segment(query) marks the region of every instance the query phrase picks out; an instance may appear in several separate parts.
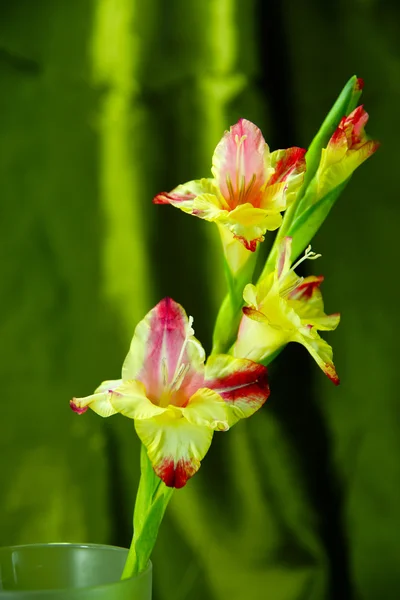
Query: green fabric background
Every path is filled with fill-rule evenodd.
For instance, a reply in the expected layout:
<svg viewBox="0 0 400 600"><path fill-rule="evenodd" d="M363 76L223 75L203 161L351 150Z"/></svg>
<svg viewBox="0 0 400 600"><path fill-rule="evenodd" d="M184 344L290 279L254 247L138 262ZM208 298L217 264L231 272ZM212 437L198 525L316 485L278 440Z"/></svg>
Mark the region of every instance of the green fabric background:
<svg viewBox="0 0 400 600"><path fill-rule="evenodd" d="M199 474L173 498L154 553L154 600L397 600L400 596L400 439L397 356L398 268L398 150L400 86L399 10L395 1L281 2L246 0L0 0L0 77L1 297L0 538L1 545L43 541L73 541L129 544L131 512L138 478L138 445L132 422L119 416L104 421L90 413L79 419L68 407L70 396L87 394L103 379L117 377L136 323L162 296L171 295L195 318L196 334L209 349L213 321L225 290L218 239L212 226L167 207L152 206L155 193L209 173L212 152L224 129L243 115L259 124L272 148L308 144L344 83L354 73L366 79L363 101L371 116L368 133L382 142L381 149L355 176L312 245L324 256L307 267L327 277L323 287L327 310L342 312L341 327L329 337L343 385L334 389L301 347L288 347L271 369L272 399L255 417L236 426L228 435L218 434Z"/></svg>

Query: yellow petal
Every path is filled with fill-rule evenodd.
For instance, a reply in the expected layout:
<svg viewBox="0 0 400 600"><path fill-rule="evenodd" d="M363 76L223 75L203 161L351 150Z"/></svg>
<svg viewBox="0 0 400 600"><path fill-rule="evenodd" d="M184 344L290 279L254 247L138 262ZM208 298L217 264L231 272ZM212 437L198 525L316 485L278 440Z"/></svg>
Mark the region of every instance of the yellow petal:
<svg viewBox="0 0 400 600"><path fill-rule="evenodd" d="M200 467L200 462L208 451L213 437L213 430L208 427L190 424L177 410L168 410L163 414L147 420L135 420L135 426L138 436L146 447L148 455L155 472L164 482L169 487L181 488L186 484L187 480L195 474Z"/></svg>
<svg viewBox="0 0 400 600"><path fill-rule="evenodd" d="M339 379L333 361L333 352L330 345L318 335L317 331L313 328L303 328L299 333L295 340L305 346L318 365L331 380L335 385L339 385Z"/></svg>
<svg viewBox="0 0 400 600"><path fill-rule="evenodd" d="M120 413L129 418L134 419L148 419L164 413L167 409L154 404L147 398L145 388L142 382L138 381L124 381L112 394L110 398L110 402L115 411Z"/></svg>
<svg viewBox="0 0 400 600"><path fill-rule="evenodd" d="M117 413L111 402L111 398L113 394L122 384L122 380L110 380L102 383L95 391L95 393L89 396L81 398L73 398L70 402L71 409L78 414L83 414L89 408L102 417L109 417Z"/></svg>
<svg viewBox="0 0 400 600"><path fill-rule="evenodd" d="M218 218L216 222L226 227L233 233L235 237L241 240L248 249L255 250L257 242L263 241L263 237L267 230L275 230L281 225L282 217L279 212L261 209L253 206L249 203L238 205L232 212L223 211Z"/></svg>
<svg viewBox="0 0 400 600"><path fill-rule="evenodd" d="M180 410L184 418L190 423L194 425L206 426L214 430L225 431L229 429L229 418L227 406L226 404L218 393L208 388L200 388L190 399L188 405Z"/></svg>

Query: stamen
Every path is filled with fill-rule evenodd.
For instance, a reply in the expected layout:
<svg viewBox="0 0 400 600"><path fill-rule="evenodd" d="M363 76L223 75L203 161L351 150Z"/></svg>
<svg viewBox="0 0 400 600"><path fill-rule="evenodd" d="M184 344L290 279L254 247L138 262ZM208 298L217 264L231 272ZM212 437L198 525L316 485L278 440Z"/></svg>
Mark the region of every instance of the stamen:
<svg viewBox="0 0 400 600"><path fill-rule="evenodd" d="M230 205L229 205L231 209L234 208L234 193L231 178L229 172L226 177L226 182L229 193L230 201Z"/></svg>
<svg viewBox="0 0 400 600"><path fill-rule="evenodd" d="M314 260L320 258L322 255L311 251L311 245L310 245L306 248L304 256L297 261L291 268L290 270L293 271L303 262L308 259L310 260Z"/></svg>
<svg viewBox="0 0 400 600"><path fill-rule="evenodd" d="M304 278L296 276L295 270L300 264L306 260L315 260L321 257L322 255L311 251L311 244L306 248L304 256L299 259L288 271L280 282L280 295L283 297L287 297L291 293L302 283ZM296 277L295 281L290 284L286 289L283 284L286 279L289 275L293 275Z"/></svg>
<svg viewBox="0 0 400 600"><path fill-rule="evenodd" d="M180 387L191 365L187 364L181 364L177 373L175 377L170 386L170 391L171 393L179 390Z"/></svg>
<svg viewBox="0 0 400 600"><path fill-rule="evenodd" d="M235 138L235 142L237 146L236 157L236 188L238 193L239 191L238 198L240 204L241 202L241 198L245 191L245 176L240 174L245 172L244 157L244 150L243 146L244 142L247 138L247 135L242 135L240 138L236 133ZM238 181L241 176L242 181Z"/></svg>
<svg viewBox="0 0 400 600"><path fill-rule="evenodd" d="M286 297L292 293L304 280L304 278L302 277L298 277L293 283L286 288L280 290L280 293L281 297Z"/></svg>

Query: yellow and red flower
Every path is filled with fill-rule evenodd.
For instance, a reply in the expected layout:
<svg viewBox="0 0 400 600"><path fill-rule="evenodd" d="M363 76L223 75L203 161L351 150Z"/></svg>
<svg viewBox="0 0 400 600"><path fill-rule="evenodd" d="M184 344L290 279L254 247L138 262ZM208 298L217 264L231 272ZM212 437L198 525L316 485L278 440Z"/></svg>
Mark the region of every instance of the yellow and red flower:
<svg viewBox="0 0 400 600"><path fill-rule="evenodd" d="M325 315L322 297L319 287L323 280L323 276L311 276L304 278L297 276L293 269L306 258L318 258L308 247L304 258L291 268L290 263L292 240L287 236L281 243L275 269L255 286L249 283L245 288L243 296L247 305L243 309L244 314L239 328L238 337L234 347L234 355L262 362L289 342L297 342L305 346L322 370L336 384L340 383L332 359L332 347L318 335L318 330L334 330L341 319L338 313Z"/></svg>
<svg viewBox="0 0 400 600"><path fill-rule="evenodd" d="M226 431L240 419L250 416L263 405L269 394L266 368L248 359L240 359L225 355L211 356L204 366L205 353L192 328L192 319L187 317L184 309L170 298L165 298L145 316L136 328L128 354L122 368L122 379L103 382L92 395L84 398L74 398L70 403L72 409L80 415L90 408L104 418L119 413L135 420L136 431L145 447L156 474L170 487L181 488L196 472L211 443L214 431Z"/></svg>
<svg viewBox="0 0 400 600"><path fill-rule="evenodd" d="M176 188L169 193L160 193L153 199L156 204L170 204L179 208L185 212L215 223L225 232L223 239L224 246L238 239L247 250L255 251L258 242L263 241L266 231L278 229L282 221L281 213L291 204L303 180L305 168L305 150L297 147L270 152L259 128L247 119L240 119L223 137L216 147L212 161L212 178L191 181Z"/></svg>
<svg viewBox="0 0 400 600"><path fill-rule="evenodd" d="M328 146L322 150L321 159L317 174L318 187L317 196L320 198L327 194L330 190L336 187L345 181L352 173L361 164L377 150L379 146L379 142L368 139L365 130L365 126L369 118L369 116L362 106L358 106L349 116L343 117L334 133L329 141Z"/></svg>

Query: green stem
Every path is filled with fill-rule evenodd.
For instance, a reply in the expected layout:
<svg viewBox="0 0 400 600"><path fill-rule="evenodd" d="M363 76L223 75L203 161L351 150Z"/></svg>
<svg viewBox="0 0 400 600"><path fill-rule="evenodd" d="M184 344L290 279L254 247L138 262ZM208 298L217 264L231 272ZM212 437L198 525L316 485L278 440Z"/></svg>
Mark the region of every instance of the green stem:
<svg viewBox="0 0 400 600"><path fill-rule="evenodd" d="M218 354L228 352L236 337L242 314L241 310L243 305L243 290L247 283L251 282L256 265L259 249L258 247L254 253L249 252L249 256L247 261L237 273L233 273L225 256L224 257L225 275L227 283L228 292L223 301L219 310L214 328L213 339L213 346L211 354Z"/></svg>
<svg viewBox="0 0 400 600"><path fill-rule="evenodd" d="M141 474L138 491L135 504L133 519L133 535L127 558L121 578L124 579L131 577L141 572L146 568L157 539L158 533L165 511L173 492L173 488L167 488L163 482L155 474L145 448L142 444L141 451Z"/></svg>

